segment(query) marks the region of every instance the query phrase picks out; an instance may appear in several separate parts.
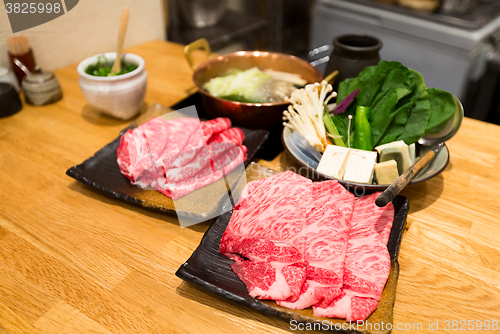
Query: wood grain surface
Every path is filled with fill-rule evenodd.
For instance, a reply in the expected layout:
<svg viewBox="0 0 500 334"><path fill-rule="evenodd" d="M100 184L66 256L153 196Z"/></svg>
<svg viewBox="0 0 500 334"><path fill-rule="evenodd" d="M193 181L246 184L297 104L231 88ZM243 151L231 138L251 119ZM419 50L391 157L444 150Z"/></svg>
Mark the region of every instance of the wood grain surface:
<svg viewBox="0 0 500 334"><path fill-rule="evenodd" d="M295 333L286 322L230 303L180 280L173 274L198 245L210 222L181 229L174 217L128 205L100 194L65 175L66 169L84 160L115 138L121 129L128 123L103 116L87 105L78 87L78 77L75 65L55 71L64 95L62 100L50 106L38 107L25 106L18 114L0 120L0 312L0 333L265 333ZM394 333L433 333L464 332L445 328L447 320L466 320L497 322L497 329L483 332L499 332L500 310L500 173L500 127L466 118L459 133L447 143L451 156L451 163L444 172L428 182L408 187L401 194L410 199L410 215L399 258L400 270L394 314ZM126 50L144 57L149 76L144 109L156 102L170 106L194 91L189 67L183 57L182 46L162 41L154 41ZM297 167L285 152L275 159L258 163L278 170ZM437 322L440 330L429 330L429 324ZM475 327L470 333L482 332Z"/></svg>

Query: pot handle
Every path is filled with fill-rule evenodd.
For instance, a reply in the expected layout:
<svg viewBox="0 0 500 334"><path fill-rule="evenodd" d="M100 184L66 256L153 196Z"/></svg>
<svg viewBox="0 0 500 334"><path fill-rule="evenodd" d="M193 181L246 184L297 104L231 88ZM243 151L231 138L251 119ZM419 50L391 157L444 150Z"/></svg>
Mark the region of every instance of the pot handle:
<svg viewBox="0 0 500 334"><path fill-rule="evenodd" d="M190 66L193 70L197 67L196 66L191 56L191 54L193 51L201 48L205 50L207 58L208 59L212 57L212 55L208 41L204 38L201 38L187 45L184 49L184 54L186 59Z"/></svg>
<svg viewBox="0 0 500 334"><path fill-rule="evenodd" d="M330 52L333 48L334 47L332 45L327 44L314 48L313 50L309 51L308 56L311 61L310 64L311 66L315 67L328 62L330 58L329 53L325 56L320 56L322 57L318 59L314 59L316 55L317 56L327 52L332 53Z"/></svg>

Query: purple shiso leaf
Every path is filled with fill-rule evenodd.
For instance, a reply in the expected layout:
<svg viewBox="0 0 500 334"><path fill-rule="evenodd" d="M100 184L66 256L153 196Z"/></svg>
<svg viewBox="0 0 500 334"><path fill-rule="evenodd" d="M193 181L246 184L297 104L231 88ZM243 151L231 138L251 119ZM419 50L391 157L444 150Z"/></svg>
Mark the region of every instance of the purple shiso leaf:
<svg viewBox="0 0 500 334"><path fill-rule="evenodd" d="M342 100L332 112L334 114L336 114L343 113L354 99L355 99L360 90L359 88L358 88L347 96L344 100Z"/></svg>

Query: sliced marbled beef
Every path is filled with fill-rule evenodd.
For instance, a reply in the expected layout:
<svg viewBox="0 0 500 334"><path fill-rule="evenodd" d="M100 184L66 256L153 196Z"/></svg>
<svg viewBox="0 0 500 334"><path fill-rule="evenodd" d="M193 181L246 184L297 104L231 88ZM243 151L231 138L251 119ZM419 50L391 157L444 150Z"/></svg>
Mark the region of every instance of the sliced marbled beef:
<svg viewBox="0 0 500 334"><path fill-rule="evenodd" d="M121 137L120 144L117 150L117 161L123 174L128 177L131 182L143 188L149 186L156 176L162 172L161 161L169 161L173 162L192 137L193 133L200 129L200 120L192 118L182 118L166 121L160 118L155 118L133 130L129 130Z"/></svg>
<svg viewBox="0 0 500 334"><path fill-rule="evenodd" d="M158 177L152 184L152 188L175 200L216 181L228 174L239 165L243 164L244 160L244 156L240 148L241 147L235 147L233 152L235 159L228 159L226 163L219 165L217 170L213 170L209 169L209 172L203 174L199 174L176 183L169 183L165 177Z"/></svg>
<svg viewBox="0 0 500 334"><path fill-rule="evenodd" d="M234 210L227 228L221 240L219 252L236 261L231 266L233 270L246 285L250 296L262 299L284 300L289 298L297 299L306 277L305 261L304 257L305 249L306 216L311 207L311 181L290 171L287 171L265 179L251 182L246 185Z"/></svg>
<svg viewBox="0 0 500 334"><path fill-rule="evenodd" d="M306 235L306 248L305 259L307 263L307 277L298 300L294 302L288 301L277 301L278 305L294 309L303 309L315 305L327 305L341 296L342 292L343 272L352 212L354 207L354 195L346 190L343 186L336 181L325 181L312 183L312 193L313 206L307 216Z"/></svg>
<svg viewBox="0 0 500 334"><path fill-rule="evenodd" d="M166 172L166 176L158 177L152 184L153 188L163 193L167 196L173 199L177 199L218 180L229 173L239 165L244 163L245 157L243 150L239 147L232 144L222 143L218 143L214 145L212 143L209 148L215 150L214 161L210 159L211 155L204 154L205 158L204 162L200 162L196 157L195 161L204 164L200 170L198 165L192 166L186 166L179 169L171 169ZM215 151L218 148L219 150Z"/></svg>
<svg viewBox="0 0 500 334"><path fill-rule="evenodd" d="M208 143L211 138L216 135L230 128L231 128L231 122L229 118L220 117L211 120L203 121L201 126L202 126L203 135L206 143L207 142Z"/></svg>
<svg viewBox="0 0 500 334"><path fill-rule="evenodd" d="M381 209L374 204L379 193L356 198L335 181L329 181L317 183L304 182L301 177L291 172L285 172L269 178L251 182L245 188L221 241L219 252L236 261L230 266L245 284L251 296L263 299L274 299L282 306L298 309L312 306L316 316L344 318L349 321L365 320L377 307L390 270L390 260L387 245L394 217L394 208L391 202Z"/></svg>
<svg viewBox="0 0 500 334"><path fill-rule="evenodd" d="M237 146L242 144L243 141L245 137L243 132L241 129L237 128L230 128L212 136L208 142L209 144L214 143L232 143Z"/></svg>
<svg viewBox="0 0 500 334"><path fill-rule="evenodd" d="M242 129L232 128L223 132L227 136L220 137L215 141L210 141L208 145L202 145L182 152L174 163L171 168L165 168L167 171L165 175L169 183L176 183L195 176L201 173L200 176L204 176L211 171L213 172L222 168L221 164L226 165L230 163L242 152L244 162L246 159L246 147L243 148L244 135ZM178 161L184 159L184 155L188 156L185 163L182 164ZM227 132L234 129L239 131L235 131ZM191 160L187 160L192 156ZM216 165L220 166L217 169ZM223 139L227 141L220 141Z"/></svg>
<svg viewBox="0 0 500 334"><path fill-rule="evenodd" d="M133 130L128 130L121 138L120 144L117 150L117 161L121 171L132 183L144 188L151 186L169 197L178 198L218 180L237 166L246 160L246 147L242 145L244 138L243 132L239 129L235 130L230 129L231 124L229 119L222 118L201 122L195 118L179 118L167 121L161 118L155 118ZM214 144L208 147L206 143L212 140ZM171 193L169 186L178 189ZM167 179L171 176L172 180Z"/></svg>
<svg viewBox="0 0 500 334"><path fill-rule="evenodd" d="M199 120L194 118L179 118L165 122L169 124L168 126L169 140L162 153L156 161L156 167L160 168L164 171L170 169L176 161L185 160L178 163L180 165L189 161L189 159L182 159L184 153L189 153L198 148L202 147L205 143Z"/></svg>
<svg viewBox="0 0 500 334"><path fill-rule="evenodd" d="M380 299L390 271L390 258L387 248L387 244L394 217L394 208L391 202L385 207L380 208L375 204L375 200L380 193L376 193L356 198L351 224L343 277L343 297L325 307L313 307L316 316L344 318L349 321L364 320L375 310Z"/></svg>

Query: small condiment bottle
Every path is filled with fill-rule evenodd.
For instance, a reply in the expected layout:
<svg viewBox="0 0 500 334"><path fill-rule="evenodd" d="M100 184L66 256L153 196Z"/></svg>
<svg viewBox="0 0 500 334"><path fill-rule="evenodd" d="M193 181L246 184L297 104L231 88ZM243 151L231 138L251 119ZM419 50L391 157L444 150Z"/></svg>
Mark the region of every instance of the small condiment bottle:
<svg viewBox="0 0 500 334"><path fill-rule="evenodd" d="M10 63L19 82L20 85L23 79L26 74L17 66L14 63L14 58L18 59L27 67L30 72L34 71L35 66L36 66L32 50L29 45L27 38L24 36L15 36L7 39L8 49L8 54Z"/></svg>
<svg viewBox="0 0 500 334"><path fill-rule="evenodd" d="M38 106L54 103L62 98L62 92L59 84L52 72L43 72L39 67L35 67L34 72L26 75L22 82L22 87L25 97L26 103Z"/></svg>

